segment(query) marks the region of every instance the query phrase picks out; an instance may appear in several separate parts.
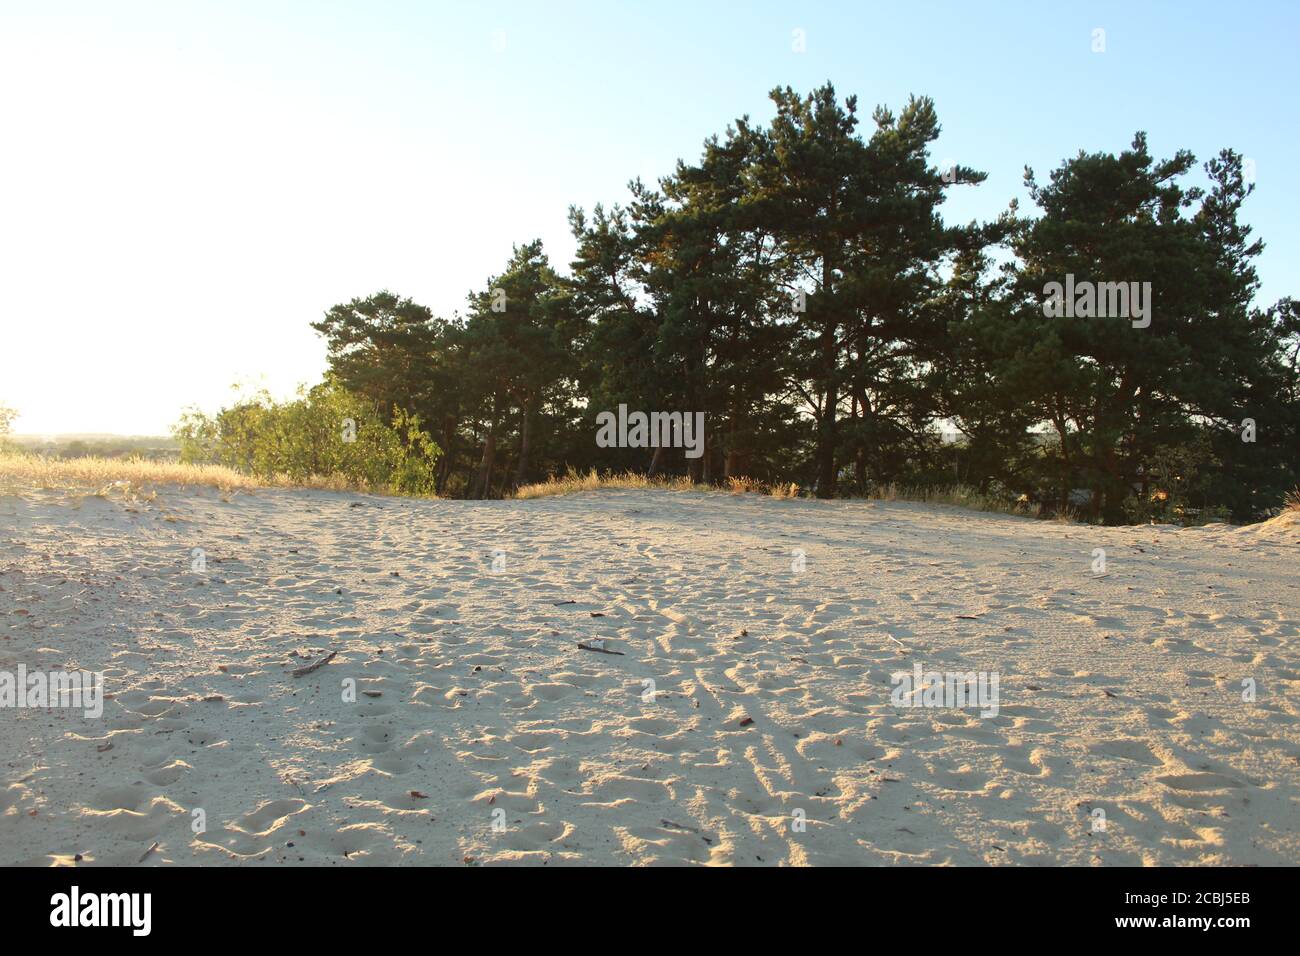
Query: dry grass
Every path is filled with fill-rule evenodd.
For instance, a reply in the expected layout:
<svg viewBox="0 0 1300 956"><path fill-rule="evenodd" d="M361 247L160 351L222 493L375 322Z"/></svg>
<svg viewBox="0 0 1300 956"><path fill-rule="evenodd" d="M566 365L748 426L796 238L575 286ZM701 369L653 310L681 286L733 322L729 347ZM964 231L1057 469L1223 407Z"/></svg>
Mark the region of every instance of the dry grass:
<svg viewBox="0 0 1300 956"><path fill-rule="evenodd" d="M530 499L605 489L653 489L687 491L704 489L691 483L686 477L654 478L632 472L600 474L594 469L584 474L571 469L563 476L553 476L543 482L520 486L512 496L517 499Z"/></svg>
<svg viewBox="0 0 1300 956"><path fill-rule="evenodd" d="M874 487L867 497L874 500L919 502L952 506L981 511L1032 517L1040 517L1041 506L1031 504L1024 495L1018 502L1009 502L1004 499L984 494L975 488L959 484L935 488L909 487L891 484ZM1067 514L1060 520L1071 520Z"/></svg>
<svg viewBox="0 0 1300 956"><path fill-rule="evenodd" d="M543 482L522 486L515 491L513 498L527 499L606 489L647 489L681 491L691 491L699 493L756 494L782 498L799 496L799 486L793 483L771 486L747 477L730 477L725 487L693 483L685 476L651 477L633 472L611 473L602 474L593 469L583 474L571 469L563 476L553 476Z"/></svg>
<svg viewBox="0 0 1300 956"><path fill-rule="evenodd" d="M1300 486L1286 494L1284 501L1284 510L1291 512L1300 512Z"/></svg>
<svg viewBox="0 0 1300 956"><path fill-rule="evenodd" d="M630 471L618 473L613 472L602 474L593 469L584 474L571 469L563 476L553 476L543 482L521 486L512 496L517 499L529 499L605 489L646 489L680 491L691 491L699 493L756 494L782 498L799 496L799 486L795 484L769 486L754 479L743 477L728 477L726 487L692 483L686 476L651 477Z"/></svg>
<svg viewBox="0 0 1300 956"><path fill-rule="evenodd" d="M527 499L606 489L654 489L705 493L758 494L778 498L798 498L802 491L796 483L769 485L747 477L730 477L725 487L693 484L686 477L652 478L632 472L601 474L594 469L584 474L571 470L563 477L553 477L544 482L520 487L513 497ZM915 488L891 484L875 488L867 497L872 500L917 502L952 506L975 510L1031 517L1039 516L1039 508L1026 502L1009 503L1001 499L982 494L973 488L957 485L940 488Z"/></svg>
<svg viewBox="0 0 1300 956"><path fill-rule="evenodd" d="M767 492L772 498L799 498L801 491L800 486L796 483L791 482L787 484L779 484L768 487Z"/></svg>
<svg viewBox="0 0 1300 956"><path fill-rule="evenodd" d="M7 490L104 488L120 482L140 486L151 484L214 486L224 491L258 488L261 483L222 466L200 466L140 459L118 459L94 457L56 458L21 452L0 454L0 486Z"/></svg>
<svg viewBox="0 0 1300 956"><path fill-rule="evenodd" d="M252 477L222 466L186 464L135 459L113 459L96 457L52 458L23 452L0 451L0 494L39 489L70 489L102 494L124 490L132 495L159 485L215 487L225 493L263 488L301 488L386 494L388 489L361 487L340 477L314 476L303 481L282 476L266 479ZM646 489L729 494L756 494L779 498L799 498L802 492L796 483L770 485L745 477L729 478L725 487L694 484L686 477L651 477L631 472L601 474L594 469L584 474L574 470L543 482L522 486L512 496L517 499L529 499L605 489ZM954 506L975 510L1036 517L1039 509L1026 503L1010 504L961 485L930 489L889 484L877 487L867 497L874 500L918 502ZM1300 489L1287 496L1287 509L1300 512Z"/></svg>
<svg viewBox="0 0 1300 956"><path fill-rule="evenodd" d="M22 452L0 451L0 493L55 489L90 490L103 494L114 488L141 489L156 485L201 486L217 488L223 492L244 491L267 487L300 487L339 491L378 491L359 487L340 478L316 476L304 481L295 481L283 476L266 479L254 478L223 466L186 464L134 458L117 459L97 457L55 458Z"/></svg>

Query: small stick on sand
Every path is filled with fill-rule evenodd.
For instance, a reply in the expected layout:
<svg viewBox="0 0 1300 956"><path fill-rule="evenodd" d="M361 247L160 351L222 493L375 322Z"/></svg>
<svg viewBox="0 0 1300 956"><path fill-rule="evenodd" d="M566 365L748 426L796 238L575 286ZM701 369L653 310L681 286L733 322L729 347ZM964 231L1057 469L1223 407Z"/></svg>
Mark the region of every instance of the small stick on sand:
<svg viewBox="0 0 1300 956"><path fill-rule="evenodd" d="M584 650L601 653L621 656L625 656L624 652L617 651L606 649L602 647L597 647L589 645L585 643L579 642L576 647Z"/></svg>
<svg viewBox="0 0 1300 956"><path fill-rule="evenodd" d="M138 862L142 863L153 853L159 848L159 842L154 842L150 848L140 857Z"/></svg>
<svg viewBox="0 0 1300 956"><path fill-rule="evenodd" d="M688 826L676 823L667 819L661 819L661 824L667 828L690 832L698 834L700 832L698 829Z"/></svg>
<svg viewBox="0 0 1300 956"><path fill-rule="evenodd" d="M331 651L330 653L310 664L296 669L292 671L292 676L297 677L304 676L313 672L331 661L337 655L337 651Z"/></svg>

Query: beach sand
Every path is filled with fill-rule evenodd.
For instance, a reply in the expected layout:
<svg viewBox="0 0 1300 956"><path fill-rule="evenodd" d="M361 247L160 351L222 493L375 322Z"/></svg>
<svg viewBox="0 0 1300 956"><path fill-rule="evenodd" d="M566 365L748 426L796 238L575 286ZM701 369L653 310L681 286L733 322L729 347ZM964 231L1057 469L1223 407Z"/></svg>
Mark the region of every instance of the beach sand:
<svg viewBox="0 0 1300 956"><path fill-rule="evenodd" d="M46 865L923 864L1293 864L1300 859L1300 683L1300 523L1282 521L1248 528L1093 528L899 502L827 502L660 491L607 491L523 501L429 501L310 491L161 488L154 500L36 492L0 497L0 669L102 671L110 697L99 720L67 708L0 710L0 864ZM972 708L895 706L891 674L924 670L998 675L997 716ZM333 651L336 657L304 677L291 673ZM1106 574L1094 573L1094 548L1106 549ZM578 649L594 639L618 655Z"/></svg>

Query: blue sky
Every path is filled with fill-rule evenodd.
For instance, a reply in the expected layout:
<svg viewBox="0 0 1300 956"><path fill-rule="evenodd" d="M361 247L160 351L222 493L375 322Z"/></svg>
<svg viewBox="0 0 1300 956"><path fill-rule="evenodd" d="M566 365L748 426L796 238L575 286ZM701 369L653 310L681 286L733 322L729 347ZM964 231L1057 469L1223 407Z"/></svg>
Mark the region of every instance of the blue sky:
<svg viewBox="0 0 1300 956"><path fill-rule="evenodd" d="M18 431L163 432L187 403L214 411L236 381L265 385L278 395L319 377L324 348L307 325L334 303L388 287L448 315L505 262L512 243L541 237L557 266L569 263L566 207L623 200L629 178L656 179L738 115L769 117L768 90L787 83L804 92L829 79L841 94L857 93L865 125L875 103L899 107L911 93L933 96L944 129L933 156L986 170L988 182L956 191L944 209L951 219L991 218L1019 195L1024 164L1045 174L1079 149L1119 151L1143 128L1157 157L1188 147L1202 160L1229 145L1254 161L1258 185L1244 215L1269 245L1259 264L1262 302L1300 291L1291 268L1300 256L1300 189L1290 167L1298 149L1294 69L1300 4L1270 1L1232 8L1210 3L748 3L701 0L691 3L173 2L57 3L0 2L0 402L19 408ZM1105 30L1105 53L1092 52L1096 28ZM794 30L804 30L806 51L793 50Z"/></svg>

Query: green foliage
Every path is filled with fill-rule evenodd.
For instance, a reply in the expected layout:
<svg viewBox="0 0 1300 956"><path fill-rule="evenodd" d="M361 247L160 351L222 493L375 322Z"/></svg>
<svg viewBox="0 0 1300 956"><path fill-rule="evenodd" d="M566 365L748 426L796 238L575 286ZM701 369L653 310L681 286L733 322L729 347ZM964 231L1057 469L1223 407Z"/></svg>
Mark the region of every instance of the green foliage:
<svg viewBox="0 0 1300 956"><path fill-rule="evenodd" d="M1285 374L1277 365L1278 344L1269 318L1249 309L1257 283L1252 261L1262 247L1236 219L1249 188L1241 176L1241 157L1227 150L1204 166L1210 189L1185 183L1196 162L1187 151L1161 162L1152 158L1141 133L1121 154L1082 154L1062 164L1043 185L1027 170L1026 181L1042 216L1015 224L1006 293L958 324L1003 343L984 366L994 390L972 403L976 410L990 411L1002 404L1049 426L1056 436L1037 468L1027 469L1020 479L1064 508L1074 489L1088 490L1087 516L1110 523L1227 503L1239 519L1260 515L1264 498L1279 498L1294 473L1296 454L1276 443L1295 416L1282 397ZM1141 282L1150 284L1149 325L1134 328L1128 316L1049 314L1043 303L1047 283L1063 283L1068 274L1076 283ZM1240 442L1240 422L1251 415L1269 423L1274 444ZM1263 490L1260 500L1230 493L1229 488Z"/></svg>
<svg viewBox="0 0 1300 956"><path fill-rule="evenodd" d="M275 403L265 391L242 400L210 417L196 411L187 412L175 428L182 463L223 465L259 477L282 476L299 483L328 478L346 486L416 495L433 494L439 448L421 427L419 416L395 406L390 420L383 419L373 404L347 390L331 377L285 403Z"/></svg>
<svg viewBox="0 0 1300 956"><path fill-rule="evenodd" d="M1239 155L1227 149L1200 166L1185 150L1161 161L1150 155L1144 134L1119 153L1078 153L1040 182L1026 170L1034 214L1014 206L993 222L949 225L939 215L949 189L973 187L986 175L963 166L939 169L929 151L941 131L934 102L914 96L898 111L878 106L865 124L855 97L839 98L829 83L806 94L773 90L774 118L764 126L742 117L653 185L632 182L626 204L568 212L577 252L565 276L553 269L537 241L517 246L502 270L469 296L468 310L447 321L388 291L331 308L314 326L327 339L331 376L358 407L404 409L428 424L432 437L391 426L440 495L498 497L521 484L555 473L630 472L721 485L744 479L827 496L875 493L880 487L947 488L955 482L982 499L1045 515L1081 510L1093 521L1207 521L1264 517L1300 482L1300 313L1291 300L1255 308L1254 260L1262 246L1239 219L1250 190ZM375 449L359 459L301 437L314 432L308 413L251 401L225 412L223 450L241 468L349 469L358 476L379 462L405 486L429 481L393 465L392 453ZM623 403L633 410L705 412L706 434L702 458L687 459L682 450L596 447L594 417ZM1151 325L1134 329L1126 317L1071 317L1043 312L1044 286L1069 274L1082 283L1150 282ZM1257 422L1257 441L1242 441L1242 421ZM436 437L442 455L415 452Z"/></svg>
<svg viewBox="0 0 1300 956"><path fill-rule="evenodd" d="M13 409L0 404L0 449L8 448L11 444L7 437L11 430L13 421L18 417L18 413Z"/></svg>

